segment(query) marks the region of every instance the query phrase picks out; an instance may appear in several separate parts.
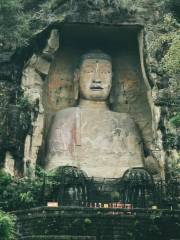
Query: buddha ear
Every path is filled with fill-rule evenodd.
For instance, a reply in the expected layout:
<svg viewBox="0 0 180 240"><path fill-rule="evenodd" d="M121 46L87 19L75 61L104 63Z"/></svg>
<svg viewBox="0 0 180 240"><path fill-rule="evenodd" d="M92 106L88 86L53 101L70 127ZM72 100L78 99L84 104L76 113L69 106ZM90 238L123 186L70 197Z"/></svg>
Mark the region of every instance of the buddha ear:
<svg viewBox="0 0 180 240"><path fill-rule="evenodd" d="M109 96L109 103L112 104L114 103L114 95L113 82L113 77L114 73L112 71L112 76L111 89Z"/></svg>
<svg viewBox="0 0 180 240"><path fill-rule="evenodd" d="M79 83L80 73L79 69L76 69L74 73L74 99L77 100L78 100L79 92Z"/></svg>
<svg viewBox="0 0 180 240"><path fill-rule="evenodd" d="M109 103L112 104L114 103L114 98L112 93L110 93L109 98Z"/></svg>

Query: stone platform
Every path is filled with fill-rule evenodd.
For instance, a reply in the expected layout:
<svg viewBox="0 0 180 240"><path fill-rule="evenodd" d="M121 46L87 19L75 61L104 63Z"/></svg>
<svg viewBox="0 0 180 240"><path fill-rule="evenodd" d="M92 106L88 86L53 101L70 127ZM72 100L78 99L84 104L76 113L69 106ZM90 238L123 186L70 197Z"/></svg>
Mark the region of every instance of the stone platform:
<svg viewBox="0 0 180 240"><path fill-rule="evenodd" d="M160 231L161 233L158 240L180 239L178 228L178 224L180 224L180 211L161 210L135 209L131 210L127 209L101 208L66 207L51 208L47 207L42 207L21 211L15 212L17 219L17 230L18 240L61 240L59 239L68 240L131 240L133 235L138 233L138 229L148 236L150 229L156 222L159 229L152 237L158 235ZM145 240L150 238L134 238L133 239ZM158 219L155 222L151 219ZM167 235L166 229L168 229L168 233ZM156 239L155 237L150 239Z"/></svg>

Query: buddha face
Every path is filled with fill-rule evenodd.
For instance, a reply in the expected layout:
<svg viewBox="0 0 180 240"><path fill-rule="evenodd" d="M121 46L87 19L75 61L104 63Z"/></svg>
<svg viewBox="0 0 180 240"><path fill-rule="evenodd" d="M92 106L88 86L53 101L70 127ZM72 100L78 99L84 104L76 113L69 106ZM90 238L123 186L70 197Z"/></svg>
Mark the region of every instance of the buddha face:
<svg viewBox="0 0 180 240"><path fill-rule="evenodd" d="M112 65L110 61L105 59L100 59L96 58L98 59L86 59L82 62L80 70L80 78L79 82L80 86L80 91L81 97L88 100L101 101L105 101L109 95L112 83Z"/></svg>

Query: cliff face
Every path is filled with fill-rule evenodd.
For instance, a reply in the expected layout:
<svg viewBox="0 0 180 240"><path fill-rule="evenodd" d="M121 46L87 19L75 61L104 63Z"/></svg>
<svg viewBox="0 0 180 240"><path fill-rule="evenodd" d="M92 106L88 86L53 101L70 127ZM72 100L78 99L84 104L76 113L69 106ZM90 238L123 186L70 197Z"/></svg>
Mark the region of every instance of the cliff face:
<svg viewBox="0 0 180 240"><path fill-rule="evenodd" d="M12 172L13 166L12 162L15 162L15 173L22 174L24 170L24 160L28 164L29 159L33 159L32 165L36 164L37 159L41 160L42 156L43 134L44 125L43 86L47 79L49 74L49 70L57 49L59 48L59 33L63 25L69 23L75 23L119 25L135 25L142 26L141 36L139 41L141 62L141 67L147 82L149 89L149 102L152 115L152 125L153 137L155 142L152 155L158 159L161 168L166 170L167 175L173 175L179 171L179 150L180 146L179 131L180 121L179 110L180 95L178 79L180 66L179 61L180 42L179 37L178 9L179 7L178 2L172 1L125 0L106 0L88 1L80 0L76 1L70 0L32 1L24 1L23 5L18 8L19 16L13 15L17 21L11 22L11 26L15 25L10 38L8 31L4 31L4 38L0 37L0 46L2 51L0 55L0 59L1 65L0 69L1 129L0 136L1 166L5 165L7 169ZM23 18L27 19L23 26ZM13 36L16 41L12 41Z"/></svg>

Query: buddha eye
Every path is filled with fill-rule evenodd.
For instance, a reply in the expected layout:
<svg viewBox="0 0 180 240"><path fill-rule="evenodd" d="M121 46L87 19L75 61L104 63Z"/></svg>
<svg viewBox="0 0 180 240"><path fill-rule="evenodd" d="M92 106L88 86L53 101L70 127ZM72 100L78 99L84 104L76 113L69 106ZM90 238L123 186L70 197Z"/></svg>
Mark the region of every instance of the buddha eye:
<svg viewBox="0 0 180 240"><path fill-rule="evenodd" d="M87 73L93 73L93 70L92 69L88 69L84 71Z"/></svg>

